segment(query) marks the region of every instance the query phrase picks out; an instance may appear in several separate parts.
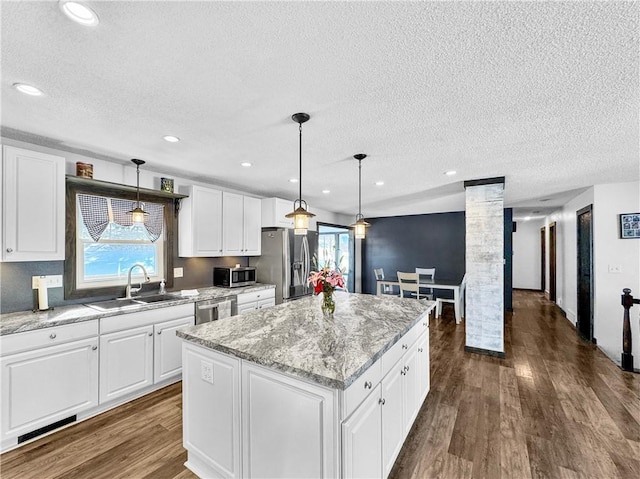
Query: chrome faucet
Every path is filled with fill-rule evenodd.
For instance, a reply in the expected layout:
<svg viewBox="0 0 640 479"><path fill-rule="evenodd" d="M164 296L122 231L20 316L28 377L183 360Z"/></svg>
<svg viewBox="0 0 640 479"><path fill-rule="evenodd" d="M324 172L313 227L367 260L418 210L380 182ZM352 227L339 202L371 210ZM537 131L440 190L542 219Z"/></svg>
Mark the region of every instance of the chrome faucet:
<svg viewBox="0 0 640 479"><path fill-rule="evenodd" d="M144 273L144 278L145 278L144 282L147 283L151 281L146 270L142 264L136 263L129 269L128 274L128 279L126 288L125 293L125 298L129 299L132 297L130 293L138 293L142 288L142 280L140 283L138 288L131 288L131 277L133 269L137 267L141 268Z"/></svg>

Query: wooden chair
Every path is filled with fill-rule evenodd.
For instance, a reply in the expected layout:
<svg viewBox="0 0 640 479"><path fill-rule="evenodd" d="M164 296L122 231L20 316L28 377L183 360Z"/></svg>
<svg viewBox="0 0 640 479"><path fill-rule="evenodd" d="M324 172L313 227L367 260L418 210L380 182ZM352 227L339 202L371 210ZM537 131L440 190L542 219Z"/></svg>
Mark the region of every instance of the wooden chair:
<svg viewBox="0 0 640 479"><path fill-rule="evenodd" d="M415 268L415 271L418 275L419 281L423 279L430 281L435 281L435 268ZM430 300L434 300L434 293L432 288L426 288L427 292L423 294L423 297ZM423 290L426 287L422 286Z"/></svg>
<svg viewBox="0 0 640 479"><path fill-rule="evenodd" d="M465 302L464 297L466 285L466 272L461 282L459 296L460 294L461 312L461 317L464 317L464 308ZM442 298L438 297L436 300L436 316L437 318L441 317L442 311L442 307L443 303L454 303L453 299L446 298ZM456 320L456 324L459 324L460 321Z"/></svg>
<svg viewBox="0 0 640 479"><path fill-rule="evenodd" d="M385 280L383 268L377 268L373 270L375 275L376 280ZM382 285L382 293L385 294L394 294L393 289L391 285L385 284L386 285Z"/></svg>
<svg viewBox="0 0 640 479"><path fill-rule="evenodd" d="M414 273L401 272L397 271L397 278L399 283L400 291L400 296L404 297L405 292L409 292L410 297L414 297L420 300L420 295L418 281L418 274Z"/></svg>

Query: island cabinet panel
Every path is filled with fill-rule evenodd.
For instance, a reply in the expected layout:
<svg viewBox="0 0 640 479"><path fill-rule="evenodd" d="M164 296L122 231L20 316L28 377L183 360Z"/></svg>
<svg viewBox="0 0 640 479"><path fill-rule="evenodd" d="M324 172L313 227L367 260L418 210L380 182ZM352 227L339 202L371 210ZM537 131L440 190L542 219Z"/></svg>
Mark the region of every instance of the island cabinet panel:
<svg viewBox="0 0 640 479"><path fill-rule="evenodd" d="M430 387L430 363L429 340L428 332L421 335L417 343L416 349L417 351L418 377L418 384L419 404L422 404L428 394Z"/></svg>
<svg viewBox="0 0 640 479"><path fill-rule="evenodd" d="M243 446L244 454L243 477L256 479L269 477L286 478L337 478L336 458L334 451L337 446L337 422L334 418L336 413L337 391L281 374L244 361L242 367Z"/></svg>
<svg viewBox="0 0 640 479"><path fill-rule="evenodd" d="M2 357L0 362L2 415L1 421L3 448L10 443L15 443L17 437L33 431L97 406L98 402L98 340L94 337Z"/></svg>
<svg viewBox="0 0 640 479"><path fill-rule="evenodd" d="M382 458L380 454L382 447L381 385L378 384L354 413L342 425L343 471L343 477L358 479L371 479L381 477L382 465Z"/></svg>
<svg viewBox="0 0 640 479"><path fill-rule="evenodd" d="M186 385L183 389L183 443L189 454L186 466L200 477L241 478L240 429L240 360L227 355L186 343L183 347L184 381Z"/></svg>
<svg viewBox="0 0 640 479"><path fill-rule="evenodd" d="M106 334L100 336L100 404L116 399L153 384L153 324L142 327Z"/></svg>
<svg viewBox="0 0 640 479"><path fill-rule="evenodd" d="M32 261L65 260L65 246L64 242L65 226L65 158L10 146L4 146L2 166L0 177L2 184L2 252L1 257L2 261Z"/></svg>
<svg viewBox="0 0 640 479"><path fill-rule="evenodd" d="M398 362L396 365L382 381L382 402L381 413L382 435L383 439L381 453L383 470L379 473L383 477L387 477L403 444L405 427L403 417L404 409L403 384L404 380L402 364Z"/></svg>

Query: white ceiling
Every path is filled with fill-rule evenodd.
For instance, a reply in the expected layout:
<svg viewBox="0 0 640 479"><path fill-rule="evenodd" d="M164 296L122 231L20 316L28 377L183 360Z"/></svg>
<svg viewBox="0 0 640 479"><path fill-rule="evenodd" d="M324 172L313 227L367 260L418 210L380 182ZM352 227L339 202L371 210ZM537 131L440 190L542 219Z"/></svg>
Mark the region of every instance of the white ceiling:
<svg viewBox="0 0 640 479"><path fill-rule="evenodd" d="M464 210L463 180L506 176L505 203L520 215L549 211L592 184L639 180L639 78L638 3L628 2L207 2L86 1L99 15L100 24L92 29L68 21L54 1L1 2L2 135L128 163L130 158L146 159L150 169L201 179L261 195L296 199L298 187L287 180L298 175L298 125L289 118L294 112L308 112L312 119L303 125L303 198L321 209L355 215L358 206L356 152L369 154L362 164L362 211L367 217ZM27 82L46 92L42 97L28 97L10 87L15 82ZM169 133L183 140L172 145L161 138ZM457 176L444 176L445 170L457 170ZM239 166L242 161L253 162L251 169Z"/></svg>

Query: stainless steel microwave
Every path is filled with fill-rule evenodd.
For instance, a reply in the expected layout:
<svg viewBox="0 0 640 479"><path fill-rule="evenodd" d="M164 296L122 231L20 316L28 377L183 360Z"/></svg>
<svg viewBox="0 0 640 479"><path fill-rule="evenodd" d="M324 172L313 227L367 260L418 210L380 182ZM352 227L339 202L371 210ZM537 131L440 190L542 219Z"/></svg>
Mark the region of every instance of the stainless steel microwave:
<svg viewBox="0 0 640 479"><path fill-rule="evenodd" d="M236 287L252 285L256 283L256 267L214 267L213 276L213 282L214 286L219 286L232 288Z"/></svg>

